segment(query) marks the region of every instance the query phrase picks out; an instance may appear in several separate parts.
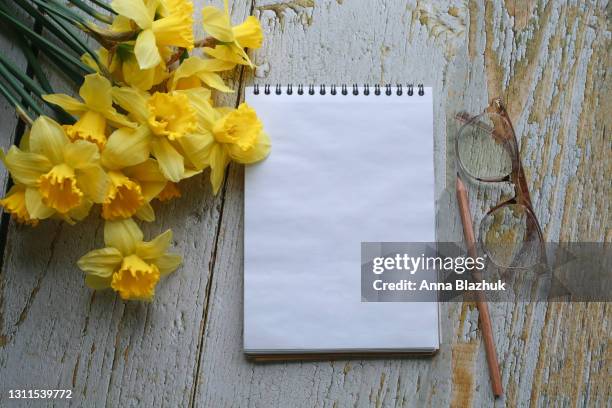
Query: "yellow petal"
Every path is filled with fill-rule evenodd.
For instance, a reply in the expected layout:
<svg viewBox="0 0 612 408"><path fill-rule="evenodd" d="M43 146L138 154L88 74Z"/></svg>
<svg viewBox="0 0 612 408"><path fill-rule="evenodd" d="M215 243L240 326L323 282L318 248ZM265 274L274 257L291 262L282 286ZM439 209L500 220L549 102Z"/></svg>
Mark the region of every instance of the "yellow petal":
<svg viewBox="0 0 612 408"><path fill-rule="evenodd" d="M153 159L149 159L138 165L127 168L123 170L124 174L134 180L137 180L141 187L143 197L144 197L147 202L151 200L159 194L164 188L167 182L160 170L157 161Z"/></svg>
<svg viewBox="0 0 612 408"><path fill-rule="evenodd" d="M155 259L154 263L158 267L161 277L163 277L169 274L174 271L180 266L182 262L182 258L179 254L167 253Z"/></svg>
<svg viewBox="0 0 612 408"><path fill-rule="evenodd" d="M184 170L184 162L183 158L170 143L169 141L164 138L156 138L151 144L153 154L157 160L162 174L169 180L175 182L180 181L183 176Z"/></svg>
<svg viewBox="0 0 612 408"><path fill-rule="evenodd" d="M181 193L177 183L167 182L162 190L155 196L159 201L164 202L168 201L172 199L181 197Z"/></svg>
<svg viewBox="0 0 612 408"><path fill-rule="evenodd" d="M64 162L74 169L78 169L89 166L98 162L100 158L99 152L97 147L95 144L82 140L76 140L76 141L65 146L63 153L64 158Z"/></svg>
<svg viewBox="0 0 612 408"><path fill-rule="evenodd" d="M157 136L166 136L169 140L174 140L192 132L196 130L197 126L197 118L195 110L192 106L188 98L184 93L174 92L170 94L166 93L157 92L148 99L149 120L148 121L149 127Z"/></svg>
<svg viewBox="0 0 612 408"><path fill-rule="evenodd" d="M155 215L154 210L150 204L150 203L147 202L144 204L136 211L135 216L139 219L146 222L151 222L155 221Z"/></svg>
<svg viewBox="0 0 612 408"><path fill-rule="evenodd" d="M236 41L235 43L228 45L228 46L233 53L243 60L243 65L248 65L252 68L256 67L255 66L251 61L247 53L243 47L239 44Z"/></svg>
<svg viewBox="0 0 612 408"><path fill-rule="evenodd" d="M220 10L212 6L207 6L202 8L203 24L204 29L209 35L222 42L230 42L234 41L234 37L228 13Z"/></svg>
<svg viewBox="0 0 612 408"><path fill-rule="evenodd" d="M120 169L138 164L144 162L149 156L149 147L152 136L147 126L142 125L135 129L123 128L115 130L110 136L101 155L102 164L109 169Z"/></svg>
<svg viewBox="0 0 612 408"><path fill-rule="evenodd" d="M204 48L204 52L208 55L219 60L235 64L246 65L251 65L250 60L244 58L242 53L235 51L237 50L229 45L217 45L213 48L207 47Z"/></svg>
<svg viewBox="0 0 612 408"><path fill-rule="evenodd" d="M47 173L41 176L39 180L39 189L44 204L52 208L58 212L64 214L81 204L84 197L84 193L78 186L76 175L74 169L64 163L55 166Z"/></svg>
<svg viewBox="0 0 612 408"><path fill-rule="evenodd" d="M101 150L106 142L106 131L107 125L105 117L99 112L89 110L84 112L77 122L72 125L65 125L64 128L67 135L71 140L85 140L96 144Z"/></svg>
<svg viewBox="0 0 612 408"><path fill-rule="evenodd" d="M46 95L41 96L45 101L53 104L59 106L67 112L74 115L79 115L87 110L87 106L83 103L70 96L62 94L50 94Z"/></svg>
<svg viewBox="0 0 612 408"><path fill-rule="evenodd" d="M92 250L78 260L77 265L81 270L87 274L105 278L111 277L114 271L118 269L122 261L123 257L120 251L115 248L101 248L103 249Z"/></svg>
<svg viewBox="0 0 612 408"><path fill-rule="evenodd" d="M116 15L111 25L111 30L116 32L120 32L131 31L133 28L132 22L131 22L129 17L122 15ZM147 13L149 15L153 15L154 11L148 10ZM152 3L154 2L149 2Z"/></svg>
<svg viewBox="0 0 612 408"><path fill-rule="evenodd" d="M109 172L110 183L102 208L102 217L108 220L115 220L128 218L135 214L141 206L145 204L145 200L142 194L140 185L120 172L113 171Z"/></svg>
<svg viewBox="0 0 612 408"><path fill-rule="evenodd" d="M112 0L111 6L118 14L127 17L135 22L143 30L150 28L153 21L153 16L145 4L142 0Z"/></svg>
<svg viewBox="0 0 612 408"><path fill-rule="evenodd" d="M146 91L152 88L154 84L155 71L157 67L145 70L141 69L136 58L129 58L122 63L122 72L125 82L129 85L143 91ZM161 67L161 64L157 65Z"/></svg>
<svg viewBox="0 0 612 408"><path fill-rule="evenodd" d="M104 117L115 127L129 127L134 128L138 125L134 122L133 122L123 115L118 113L113 107L103 113Z"/></svg>
<svg viewBox="0 0 612 408"><path fill-rule="evenodd" d="M63 151L64 145L68 144L69 140L61 126L57 122L46 116L41 116L34 121L31 129L30 140L30 152L44 155L54 164L60 164L63 160Z"/></svg>
<svg viewBox="0 0 612 408"><path fill-rule="evenodd" d="M143 233L134 221L130 217L130 219L115 221L106 221L104 228L104 240L106 246L118 249L124 256L133 254L138 243L142 242L143 238Z"/></svg>
<svg viewBox="0 0 612 408"><path fill-rule="evenodd" d="M142 91L147 91L167 78L166 66L163 61L153 68L147 69L141 69L136 59L133 55L126 59L125 59L122 65L122 74L126 83Z"/></svg>
<svg viewBox="0 0 612 408"><path fill-rule="evenodd" d="M54 210L43 203L42 196L38 190L34 188L27 188L25 194L26 207L29 213L32 218L41 219L45 219L50 217L55 214L55 210Z"/></svg>
<svg viewBox="0 0 612 408"><path fill-rule="evenodd" d="M106 172L98 165L92 165L94 164L80 168L77 172L77 185L85 194L89 199L95 203L103 203L109 183L109 178Z"/></svg>
<svg viewBox="0 0 612 408"><path fill-rule="evenodd" d="M95 275L87 275L85 278L85 282L88 287L95 290L101 290L110 288L112 277L102 278Z"/></svg>
<svg viewBox="0 0 612 408"><path fill-rule="evenodd" d="M211 174L210 178L213 191L213 194L217 194L222 184L224 177L226 168L229 163L229 157L227 153L223 147L219 144L215 144L212 149L210 154L209 163L211 170Z"/></svg>
<svg viewBox="0 0 612 408"><path fill-rule="evenodd" d="M202 170L197 170L189 168L186 168L183 177L183 179L187 179L194 176L198 175L198 174L202 173Z"/></svg>
<svg viewBox="0 0 612 408"><path fill-rule="evenodd" d="M218 74L211 72L202 72L198 74L198 78L203 82L210 87L218 90L222 92L230 93L234 93L234 90L226 86L222 78Z"/></svg>
<svg viewBox="0 0 612 408"><path fill-rule="evenodd" d="M192 77L182 78L175 81L171 85L170 89L175 90L185 90L202 87L202 82L197 77L193 76Z"/></svg>
<svg viewBox="0 0 612 408"><path fill-rule="evenodd" d="M80 205L72 209L66 214L69 219L73 219L77 221L80 221L84 219L88 216L92 206L93 206L93 202L88 199L83 199Z"/></svg>
<svg viewBox="0 0 612 408"><path fill-rule="evenodd" d="M241 47L256 49L261 47L263 40L263 32L259 20L253 16L249 16L243 23L232 28L235 39Z"/></svg>
<svg viewBox="0 0 612 408"><path fill-rule="evenodd" d="M18 183L28 186L36 186L41 175L48 172L54 165L44 156L39 154L23 152L15 146L12 146L4 157L3 160L13 179Z"/></svg>
<svg viewBox="0 0 612 408"><path fill-rule="evenodd" d="M136 247L136 254L142 259L146 261L153 261L157 258L163 255L166 251L172 240L173 235L171 230L166 230L166 231L154 238L153 240L139 243Z"/></svg>
<svg viewBox="0 0 612 408"><path fill-rule="evenodd" d="M263 129L263 125L257 116L256 112L244 102L236 109L231 111L215 122L213 129L213 135L218 142L238 145L241 149L245 150L252 149Z"/></svg>
<svg viewBox="0 0 612 408"><path fill-rule="evenodd" d="M112 88L112 95L115 102L125 110L131 114L138 123L146 123L149 115L147 106L148 94L136 89L124 87L120 88Z"/></svg>
<svg viewBox="0 0 612 408"><path fill-rule="evenodd" d="M232 69L236 64L229 62L216 59L203 59L196 56L192 56L183 61L178 68L174 72L170 84L170 89L186 89L199 87L201 82L198 76L201 73L211 73L228 70Z"/></svg>
<svg viewBox="0 0 612 408"><path fill-rule="evenodd" d="M26 151L27 152L30 150L29 145L30 134L30 130L28 130L23 134L18 146L22 151ZM1 153L1 149L0 151Z"/></svg>
<svg viewBox="0 0 612 408"><path fill-rule="evenodd" d="M183 0L166 1L170 12L168 15L153 22L152 29L155 35L157 44L169 46L182 47L191 50L194 44L193 29L193 5L191 1Z"/></svg>
<svg viewBox="0 0 612 408"><path fill-rule="evenodd" d="M178 139L178 141L188 160L198 169L202 169L206 167L207 163L207 159L210 153L210 150L214 142L214 138L210 132L202 131L202 132L190 134Z"/></svg>
<svg viewBox="0 0 612 408"><path fill-rule="evenodd" d="M178 81L182 79L186 79L195 75L199 71L203 69L204 60L198 57L193 56L188 58L181 62L179 66L174 72L171 81L169 81L171 90L174 90L178 84Z"/></svg>
<svg viewBox="0 0 612 408"><path fill-rule="evenodd" d="M108 80L97 73L85 75L84 81L79 91L81 97L89 109L102 113L112 108L111 84Z"/></svg>
<svg viewBox="0 0 612 408"><path fill-rule="evenodd" d="M228 151L230 156L234 161L245 164L249 164L257 162L264 159L269 154L271 146L269 136L263 131L258 137L256 143L250 148L245 150L234 144L228 145Z"/></svg>
<svg viewBox="0 0 612 408"><path fill-rule="evenodd" d="M26 224L34 226L38 224L38 220L31 217L30 213L27 211L25 194L26 190L26 187L22 185L13 185L10 189L5 198L0 200L0 204L4 209L4 211L9 213L15 219L20 223Z"/></svg>
<svg viewBox="0 0 612 408"><path fill-rule="evenodd" d="M139 67L142 69L148 69L153 68L160 64L162 61L156 42L155 36L152 30L148 29L143 31L138 35L134 48L134 53L138 62Z"/></svg>
<svg viewBox="0 0 612 408"><path fill-rule="evenodd" d="M196 88L194 89L190 89L177 91L174 93L180 93L186 95L191 103L191 106L195 112L199 126L206 130L211 130L215 123L221 116L212 106L210 101L211 95L211 91L204 88Z"/></svg>
<svg viewBox="0 0 612 408"><path fill-rule="evenodd" d="M155 287L160 277L160 273L157 267L152 264L148 264L135 255L131 255L124 258L120 269L112 276L111 286L113 290L117 291L122 299L127 300L151 300L155 293Z"/></svg>

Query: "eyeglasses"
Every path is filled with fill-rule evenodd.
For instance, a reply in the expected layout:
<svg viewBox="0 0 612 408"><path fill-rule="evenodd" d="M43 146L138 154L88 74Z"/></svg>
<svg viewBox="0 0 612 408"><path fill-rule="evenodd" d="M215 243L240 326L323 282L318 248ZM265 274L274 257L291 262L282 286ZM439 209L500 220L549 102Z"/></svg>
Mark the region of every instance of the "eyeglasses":
<svg viewBox="0 0 612 408"><path fill-rule="evenodd" d="M510 119L500 99L494 99L481 115L472 117L464 113L459 113L456 118L464 123L456 136L455 149L458 165L461 171L473 180L486 183L512 183L514 187L514 196L496 205L488 210L480 224L479 233L480 244L487 255L496 265L505 268L530 268L542 262L544 255L544 242L542 230L534 212L527 183L520 157L517 139Z"/></svg>

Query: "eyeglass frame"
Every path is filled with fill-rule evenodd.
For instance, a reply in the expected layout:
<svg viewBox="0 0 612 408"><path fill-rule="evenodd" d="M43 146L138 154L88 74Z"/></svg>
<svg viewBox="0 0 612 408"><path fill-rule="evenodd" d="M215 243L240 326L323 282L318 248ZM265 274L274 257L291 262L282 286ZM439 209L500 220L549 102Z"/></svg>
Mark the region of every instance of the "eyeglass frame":
<svg viewBox="0 0 612 408"><path fill-rule="evenodd" d="M528 235L534 226L540 242L541 258L542 262L546 263L546 257L544 245L544 236L533 206L523 166L521 161L517 138L511 120L500 98L495 98L481 114L473 116L461 111L455 118L464 123L455 136L455 150L456 162L462 173L477 181L487 183L497 183L510 182L514 188L514 196L497 204L488 210L483 218L484 219L501 208L512 205L521 205L527 212L529 216L527 219L532 221L527 223ZM471 173L464 165L459 156L459 139L466 127L475 124L492 136L496 142L501 143L508 153L511 160L511 170L509 174L499 177L479 177ZM496 122L493 129L488 125L480 121L481 117L488 114L494 114L499 116L507 127L507 129L500 129ZM485 224L481 221L479 229L479 240L482 248L486 248L483 241ZM521 269L521 267L509 266L505 268Z"/></svg>

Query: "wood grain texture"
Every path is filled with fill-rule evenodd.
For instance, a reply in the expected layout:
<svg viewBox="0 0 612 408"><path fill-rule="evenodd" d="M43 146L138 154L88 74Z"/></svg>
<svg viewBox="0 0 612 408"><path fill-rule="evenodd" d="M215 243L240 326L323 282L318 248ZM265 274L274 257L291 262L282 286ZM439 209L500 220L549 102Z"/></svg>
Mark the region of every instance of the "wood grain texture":
<svg viewBox="0 0 612 408"><path fill-rule="evenodd" d="M7 388L73 388L72 405L103 406L293 407L528 406L608 406L612 403L610 379L610 307L606 304L490 304L505 393L503 399L492 399L476 309L471 303L441 305L442 343L440 353L432 359L387 359L297 363L252 364L242 354L242 300L243 168L231 165L226 183L218 197L211 197L206 174L185 183L181 199L155 209L159 220L144 229L148 237L170 227L175 231L175 250L185 255L185 265L161 285L153 304L124 303L109 293L90 293L74 263L83 253L102 244L102 223L95 218L74 227L48 222L34 230L11 224L0 279L0 406L5 403ZM453 138L458 126L452 119L457 110L480 111L494 95L504 98L515 125L535 207L548 240L612 241L609 216L610 133L610 32L607 1L514 1L454 0L446 2L371 0L247 0L231 2L234 21L240 21L252 11L261 20L266 36L263 48L251 53L258 68L253 74L236 72L230 80L236 87L256 83L424 83L436 89L434 100L438 237L442 240L460 240L462 236L454 198ZM471 210L477 220L509 190L471 185ZM13 137L5 130L1 139L4 144ZM223 101L233 105L237 99L230 97Z"/></svg>

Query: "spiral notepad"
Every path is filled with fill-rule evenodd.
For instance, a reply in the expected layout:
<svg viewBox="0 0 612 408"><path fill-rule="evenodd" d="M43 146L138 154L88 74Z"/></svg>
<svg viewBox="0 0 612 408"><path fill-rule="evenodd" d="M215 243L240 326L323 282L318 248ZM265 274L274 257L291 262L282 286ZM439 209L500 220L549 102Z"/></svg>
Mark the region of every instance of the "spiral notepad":
<svg viewBox="0 0 612 408"><path fill-rule="evenodd" d="M245 177L244 288L244 352L255 359L283 359L315 357L325 355L356 355L378 353L432 353L439 348L437 303L370 303L361 300L360 254L361 242L435 242L432 91L430 87L403 85L257 85L245 88L246 102L255 109L272 141L271 155L263 162L247 167Z"/></svg>

